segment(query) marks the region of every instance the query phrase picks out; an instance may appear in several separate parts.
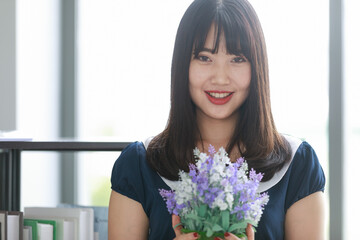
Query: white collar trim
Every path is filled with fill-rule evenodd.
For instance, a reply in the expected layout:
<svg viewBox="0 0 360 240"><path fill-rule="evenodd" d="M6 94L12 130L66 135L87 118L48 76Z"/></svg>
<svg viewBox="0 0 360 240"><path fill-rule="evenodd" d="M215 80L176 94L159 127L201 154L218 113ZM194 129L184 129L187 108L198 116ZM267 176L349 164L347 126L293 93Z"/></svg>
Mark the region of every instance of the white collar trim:
<svg viewBox="0 0 360 240"><path fill-rule="evenodd" d="M301 140L292 136L288 135L283 135L289 143L290 144L292 153L291 154L291 158L289 162L283 166L283 167L280 171L276 172L272 178L268 181L260 183L257 192L263 192L268 190L272 187L276 185L283 177L287 171L292 161L297 150L302 142ZM177 183L177 181L172 181L167 179L163 177L159 174L159 175L166 184L172 189L174 189L174 187ZM146 149L147 149L148 146L153 137L151 137L146 139L143 143Z"/></svg>
<svg viewBox="0 0 360 240"><path fill-rule="evenodd" d="M291 163L298 148L302 142L301 140L292 136L288 135L283 135L289 143L290 144L292 153L291 154L291 158L289 162L283 166L281 170L275 173L274 175L269 181L263 182L260 183L257 191L259 192L263 192L268 190L272 187L276 185L283 177L287 171Z"/></svg>

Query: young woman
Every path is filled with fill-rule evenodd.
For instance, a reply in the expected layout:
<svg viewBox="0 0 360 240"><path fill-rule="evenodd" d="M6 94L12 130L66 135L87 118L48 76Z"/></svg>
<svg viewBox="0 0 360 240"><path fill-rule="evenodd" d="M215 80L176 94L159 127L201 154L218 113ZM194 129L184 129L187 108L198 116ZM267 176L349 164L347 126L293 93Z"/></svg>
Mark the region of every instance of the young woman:
<svg viewBox="0 0 360 240"><path fill-rule="evenodd" d="M157 189L169 189L177 182L179 169L188 171L188 164L194 162L193 150L196 146L205 153L211 143L217 150L222 146L226 147L231 159L235 160L241 156L247 160L249 167L265 174L260 187L260 192L267 191L271 199L266 206L255 235L249 226L247 230L248 239L324 239L324 211L323 194L325 182L324 174L314 151L309 144L292 137L279 134L275 127L270 107L268 67L266 50L263 33L257 16L250 4L245 0L195 0L186 11L182 19L177 33L173 55L171 81L171 107L168 123L164 131L146 143L135 142L126 148L114 165L112 176L112 191L109 208L109 240L122 239L198 239L197 233L181 234L179 228L172 229L181 219L169 213ZM225 239L239 239L231 234L225 234Z"/></svg>

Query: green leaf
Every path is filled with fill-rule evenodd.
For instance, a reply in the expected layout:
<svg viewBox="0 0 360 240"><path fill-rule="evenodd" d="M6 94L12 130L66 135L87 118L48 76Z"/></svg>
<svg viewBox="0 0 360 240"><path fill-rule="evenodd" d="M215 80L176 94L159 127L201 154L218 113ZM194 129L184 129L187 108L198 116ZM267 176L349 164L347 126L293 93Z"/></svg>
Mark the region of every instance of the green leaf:
<svg viewBox="0 0 360 240"><path fill-rule="evenodd" d="M208 228L212 228L213 224L213 222L209 221L204 221L204 225L206 229Z"/></svg>
<svg viewBox="0 0 360 240"><path fill-rule="evenodd" d="M206 236L209 237L211 237L213 234L213 232L211 228L208 228L206 232Z"/></svg>
<svg viewBox="0 0 360 240"><path fill-rule="evenodd" d="M203 204L201 206L200 204L199 211L199 216L201 217L205 217L207 209L207 205Z"/></svg>
<svg viewBox="0 0 360 240"><path fill-rule="evenodd" d="M221 213L222 227L224 230L228 230L229 226L229 223L230 213L227 209L226 211L222 211Z"/></svg>
<svg viewBox="0 0 360 240"><path fill-rule="evenodd" d="M224 232L224 229L218 224L214 224L212 227L212 231L215 232L219 232L220 231Z"/></svg>
<svg viewBox="0 0 360 240"><path fill-rule="evenodd" d="M190 229L196 229L196 225L197 227L196 223L197 221L193 219L189 218L184 218L183 220L182 218L183 226Z"/></svg>
<svg viewBox="0 0 360 240"><path fill-rule="evenodd" d="M186 218L191 219L193 219L197 221L201 221L202 219L198 216L192 213L190 213L186 215Z"/></svg>
<svg viewBox="0 0 360 240"><path fill-rule="evenodd" d="M245 221L241 221L243 222L239 222L234 224L229 227L228 231L231 232L235 230L240 228L245 229L247 225L247 222Z"/></svg>

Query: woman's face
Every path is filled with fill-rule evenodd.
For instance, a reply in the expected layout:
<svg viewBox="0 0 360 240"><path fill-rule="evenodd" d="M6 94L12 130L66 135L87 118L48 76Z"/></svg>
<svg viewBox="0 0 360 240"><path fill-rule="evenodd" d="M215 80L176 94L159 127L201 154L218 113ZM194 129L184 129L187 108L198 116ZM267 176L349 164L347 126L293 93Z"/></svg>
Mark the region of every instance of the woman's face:
<svg viewBox="0 0 360 240"><path fill-rule="evenodd" d="M236 111L245 101L249 93L249 89L251 78L251 65L244 55L235 55L227 54L226 49L226 44L223 34L220 39L219 48L217 53L211 54L214 44L214 26L212 26L209 32L203 49L200 51L198 56L193 55L190 63L189 72L189 89L191 98L196 106L196 113L198 117L202 117L221 120L232 118L236 119Z"/></svg>

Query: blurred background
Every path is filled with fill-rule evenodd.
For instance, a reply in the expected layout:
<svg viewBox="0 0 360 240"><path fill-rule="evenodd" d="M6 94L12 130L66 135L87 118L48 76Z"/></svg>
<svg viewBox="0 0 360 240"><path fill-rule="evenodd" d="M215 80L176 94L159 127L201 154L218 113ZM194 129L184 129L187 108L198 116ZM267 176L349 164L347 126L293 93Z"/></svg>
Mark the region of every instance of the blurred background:
<svg viewBox="0 0 360 240"><path fill-rule="evenodd" d="M142 141L161 132L167 121L170 102L170 67L175 36L180 19L192 0L32 0L2 0L0 7L14 11L13 16L2 15L0 26L4 27L4 19L13 18L16 39L14 49L16 72L15 100L11 100L16 110L16 126L4 135L32 138L34 140L53 140L64 138L99 141L104 140L129 142ZM316 151L327 178L326 192L328 238L333 240L330 230L339 232L343 239L353 239L357 234L357 217L360 213L358 201L360 195L357 190L357 174L360 164L356 149L360 144L360 74L358 68L358 58L360 54L359 1L345 0L340 1L326 0L250 0L259 16L265 35L269 57L272 110L279 131L307 140ZM22 156L21 183L21 206L54 206L63 201L67 190L75 192L67 202L85 205L108 206L111 170L119 152L73 154L73 167L68 173L59 171L63 156L57 153L23 152ZM1 86L13 85L14 79L0 78ZM76 180L72 183L64 183L71 173ZM8 102L2 94L0 102Z"/></svg>

